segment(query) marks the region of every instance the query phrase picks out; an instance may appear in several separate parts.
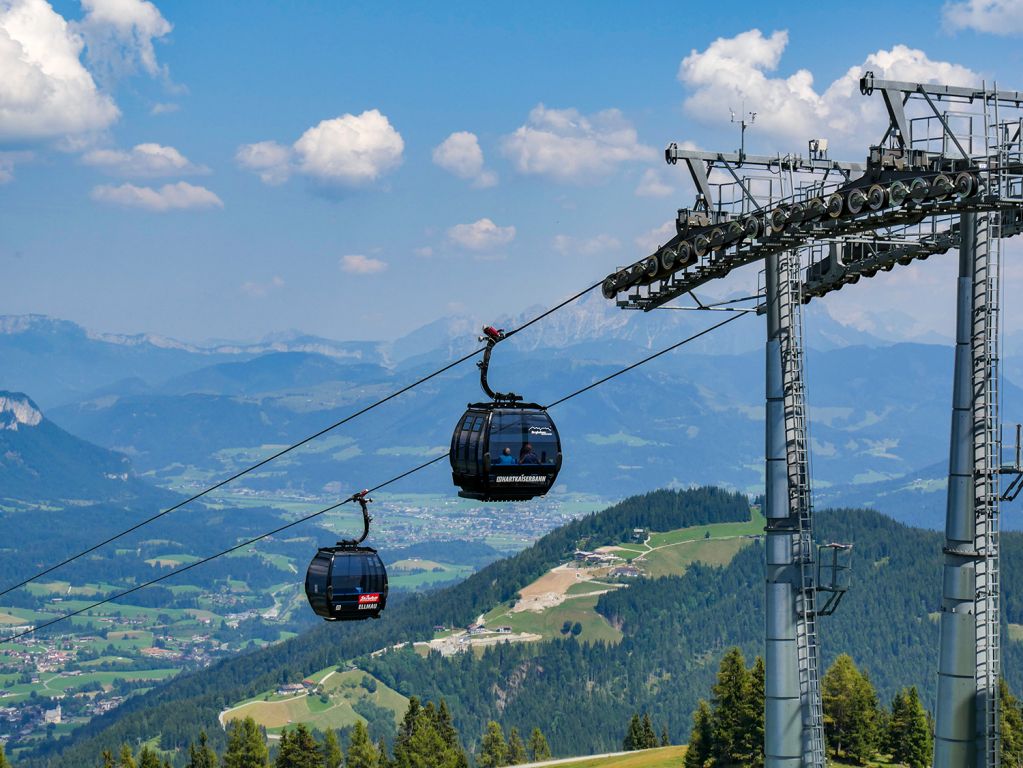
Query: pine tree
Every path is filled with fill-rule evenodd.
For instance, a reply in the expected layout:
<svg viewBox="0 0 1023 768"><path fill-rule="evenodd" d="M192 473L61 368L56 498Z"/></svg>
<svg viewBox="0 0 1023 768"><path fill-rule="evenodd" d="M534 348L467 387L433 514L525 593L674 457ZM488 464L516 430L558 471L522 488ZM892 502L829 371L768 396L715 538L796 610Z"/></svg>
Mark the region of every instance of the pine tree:
<svg viewBox="0 0 1023 768"><path fill-rule="evenodd" d="M407 754L412 758L415 768L454 768L455 759L440 733L438 725L438 713L432 702L428 702L420 711L419 718L411 738L407 743Z"/></svg>
<svg viewBox="0 0 1023 768"><path fill-rule="evenodd" d="M838 657L823 678L822 693L826 738L836 755L843 754L861 764L872 757L878 747L878 705L876 693L868 677L857 669L851 657L845 653Z"/></svg>
<svg viewBox="0 0 1023 768"><path fill-rule="evenodd" d="M322 746L323 756L323 768L338 768L342 765L343 759L343 753L335 730L328 728L325 735L324 742Z"/></svg>
<svg viewBox="0 0 1023 768"><path fill-rule="evenodd" d="M509 735L507 765L519 765L527 762L527 753L518 730L516 727L512 727Z"/></svg>
<svg viewBox="0 0 1023 768"><path fill-rule="evenodd" d="M351 734L346 759L346 768L379 768L379 758L380 754L371 741L365 724L361 720L356 723ZM416 701L416 707L418 712L418 701Z"/></svg>
<svg viewBox="0 0 1023 768"><path fill-rule="evenodd" d="M891 722L889 730L889 745L895 762L903 763L911 768L926 768L930 763L932 745L931 732L927 714L920 701L917 689L913 686L900 692L893 702Z"/></svg>
<svg viewBox="0 0 1023 768"><path fill-rule="evenodd" d="M684 763L685 768L705 768L709 762L713 753L713 717L711 709L707 701L701 699L697 709L693 715L693 726L690 736Z"/></svg>
<svg viewBox="0 0 1023 768"><path fill-rule="evenodd" d="M136 763L133 757L131 749L127 744L123 744L120 749L120 752L118 764L118 768L137 768Z"/></svg>
<svg viewBox="0 0 1023 768"><path fill-rule="evenodd" d="M670 745L670 741L668 731L666 725L662 726L660 741L660 746L665 747Z"/></svg>
<svg viewBox="0 0 1023 768"><path fill-rule="evenodd" d="M189 761L185 768L217 768L218 762L216 753L208 744L208 737L205 730L201 730L199 736L199 743L197 747L191 743L189 747Z"/></svg>
<svg viewBox="0 0 1023 768"><path fill-rule="evenodd" d="M534 762L538 762L551 759L552 755L547 739L539 727L535 727L533 730L529 739L528 746L530 757Z"/></svg>
<svg viewBox="0 0 1023 768"><path fill-rule="evenodd" d="M255 722L250 716L240 721L234 721L228 729L228 746L223 759L224 768L268 768L268 751L263 735Z"/></svg>
<svg viewBox="0 0 1023 768"><path fill-rule="evenodd" d="M147 746L143 746L138 756L138 768L161 768L161 763L156 753Z"/></svg>
<svg viewBox="0 0 1023 768"><path fill-rule="evenodd" d="M309 730L304 724L299 723L292 732L286 731L282 732L279 751L273 768L321 768L323 759L319 746Z"/></svg>
<svg viewBox="0 0 1023 768"><path fill-rule="evenodd" d="M747 712L748 719L744 749L749 758L749 765L753 768L762 768L765 759L764 752L765 722L766 691L765 687L766 679L766 667L762 657L757 656L750 672L750 705Z"/></svg>
<svg viewBox="0 0 1023 768"><path fill-rule="evenodd" d="M453 724L453 720L445 700L441 699L439 707L437 711L435 724L448 753L445 759L453 768L468 768L469 764L468 756L461 745L458 733Z"/></svg>
<svg viewBox="0 0 1023 768"><path fill-rule="evenodd" d="M634 713L631 719L625 736L623 740L623 751L631 751L641 749L642 739L642 727L640 718L638 713Z"/></svg>
<svg viewBox="0 0 1023 768"><path fill-rule="evenodd" d="M0 743L0 768L10 768L10 764L7 759L5 754L4 747L2 743Z"/></svg>
<svg viewBox="0 0 1023 768"><path fill-rule="evenodd" d="M649 749L657 746L657 737L652 725L652 721L647 713L644 713L642 719L641 744L640 749Z"/></svg>
<svg viewBox="0 0 1023 768"><path fill-rule="evenodd" d="M393 764L388 755L387 748L383 735L379 739L376 747L378 755L378 764L379 768L393 768ZM467 765L463 768L468 768L468 763Z"/></svg>
<svg viewBox="0 0 1023 768"><path fill-rule="evenodd" d="M101 754L102 764L103 762L103 768L116 768L116 764L112 752L109 750L103 750Z"/></svg>
<svg viewBox="0 0 1023 768"><path fill-rule="evenodd" d="M477 758L477 765L481 768L498 768L507 765L508 747L502 729L496 721L489 721L481 742L480 752Z"/></svg>
<svg viewBox="0 0 1023 768"><path fill-rule="evenodd" d="M394 745L394 750L393 764L395 768L413 768L414 760L411 751L411 741L421 723L421 708L419 700L415 695L409 698L409 706L398 729L397 736Z"/></svg>
<svg viewBox="0 0 1023 768"><path fill-rule="evenodd" d="M1020 701L1011 692L1006 681L1003 677L999 682L999 686L1001 705L1002 764L1006 768L1023 768L1023 708Z"/></svg>
<svg viewBox="0 0 1023 768"><path fill-rule="evenodd" d="M713 735L711 755L719 765L750 765L752 761L749 753L748 730L750 723L755 722L757 705L752 700L752 676L747 668L741 650L733 647L725 655L720 664L717 681L713 687Z"/></svg>

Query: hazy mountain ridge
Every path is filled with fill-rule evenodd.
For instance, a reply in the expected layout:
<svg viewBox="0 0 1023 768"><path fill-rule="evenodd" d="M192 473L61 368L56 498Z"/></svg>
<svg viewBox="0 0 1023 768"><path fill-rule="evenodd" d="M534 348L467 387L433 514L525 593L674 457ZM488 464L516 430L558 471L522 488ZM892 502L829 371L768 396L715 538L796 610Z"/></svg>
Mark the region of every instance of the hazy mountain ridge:
<svg viewBox="0 0 1023 768"><path fill-rule="evenodd" d="M115 501L150 493L149 486L136 478L129 459L123 455L88 442L68 433L46 418L36 404L25 394L0 390L0 497L30 504L54 500L91 501Z"/></svg>
<svg viewBox="0 0 1023 768"><path fill-rule="evenodd" d="M75 324L33 316L3 319L0 340L0 385L28 374L53 399L70 398L49 413L64 428L98 444L130 454L139 470L163 473L173 465L191 465L213 477L238 468L245 457L269 453L263 446L295 442L429 372L452 356L477 347L475 323L465 317L444 318L389 344L354 342L380 352L376 362L297 351L225 354L226 343L201 354L144 344L97 341ZM591 492L613 499L657 485L681 486L708 481L755 492L762 483L763 373L762 320L742 318L725 328L553 410L568 451L558 490ZM807 371L817 489L826 499L883 508L876 483L914 480L919 471L945 458L950 414L952 350L944 345L853 343L864 336L819 312L807 321L809 345ZM539 402L551 402L723 317L720 313L624 312L594 295L576 302L513 337L493 354L491 383ZM477 372L468 362L338 431L335 442L314 445L248 483L264 490L285 487L316 493L335 481L360 483L406 470L410 458L442 451L466 402L480 399ZM922 525L939 526L943 517L941 493L885 493L893 515ZM1023 393L1007 380L1003 393L1006 420L1023 411ZM417 477L417 487L434 492L449 489L449 478L440 470ZM305 344L308 337L292 332L273 337L273 345ZM535 313L532 308L520 318L506 318L509 329Z"/></svg>

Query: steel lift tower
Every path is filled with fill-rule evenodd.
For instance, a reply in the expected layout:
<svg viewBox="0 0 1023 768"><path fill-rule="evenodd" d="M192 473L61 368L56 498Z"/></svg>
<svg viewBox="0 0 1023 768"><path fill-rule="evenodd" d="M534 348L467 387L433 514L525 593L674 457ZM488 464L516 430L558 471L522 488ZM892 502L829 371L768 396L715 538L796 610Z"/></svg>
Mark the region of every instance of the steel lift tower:
<svg viewBox="0 0 1023 768"><path fill-rule="evenodd" d="M941 619L935 768L997 767L999 763L998 681L1000 668L999 500L1017 495L1023 486L1018 437L1015 463L1003 465L999 405L1000 240L1019 233L1023 206L1023 92L879 80L868 72L859 83L863 95L881 94L890 122L880 142L869 147L866 165L830 161L824 140L810 141L807 155L756 156L679 150L673 143L665 152L668 164L685 163L698 192L692 209L679 209L675 236L649 256L606 277L601 290L622 308L649 311L688 294L697 304L690 309L721 309L696 300L693 290L752 262L764 262L764 287L751 310L766 315L766 678L765 755L768 767L824 766L817 617L834 612L845 590L840 560L847 546L815 547L801 333L800 305L883 272L959 248L955 378ZM1014 475L1004 495L1000 490L1000 474Z"/></svg>

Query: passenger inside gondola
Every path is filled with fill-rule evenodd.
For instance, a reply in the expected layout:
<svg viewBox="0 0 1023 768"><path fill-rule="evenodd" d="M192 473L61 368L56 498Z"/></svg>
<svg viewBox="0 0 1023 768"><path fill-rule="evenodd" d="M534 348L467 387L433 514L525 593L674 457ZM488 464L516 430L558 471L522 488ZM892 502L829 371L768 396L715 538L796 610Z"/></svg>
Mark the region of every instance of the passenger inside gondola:
<svg viewBox="0 0 1023 768"><path fill-rule="evenodd" d="M494 463L500 465L514 465L516 462L512 454L510 447L505 447L495 460Z"/></svg>
<svg viewBox="0 0 1023 768"><path fill-rule="evenodd" d="M519 464L528 465L535 465L541 462L535 453L531 444L527 443L524 444L520 453Z"/></svg>

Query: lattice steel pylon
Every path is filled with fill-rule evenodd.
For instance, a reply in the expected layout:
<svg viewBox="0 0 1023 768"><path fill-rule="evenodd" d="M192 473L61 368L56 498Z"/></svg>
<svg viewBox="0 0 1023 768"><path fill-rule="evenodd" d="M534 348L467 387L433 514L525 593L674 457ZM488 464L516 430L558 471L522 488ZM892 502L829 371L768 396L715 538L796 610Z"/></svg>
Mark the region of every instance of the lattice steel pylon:
<svg viewBox="0 0 1023 768"><path fill-rule="evenodd" d="M780 309L786 285L790 304L809 302L879 273L960 248L955 388L948 496L934 765L938 768L997 768L999 761L1000 586L998 549L1000 473L1013 474L1009 497L1023 489L1022 461L1002 466L999 385L1000 240L1023 231L1023 92L882 80L866 72L859 85L864 96L881 95L890 121L880 143L870 146L866 164L832 162L824 140L810 140L808 155L754 156L684 150L671 143L664 153L669 164L685 163L697 189L695 205L678 211L676 234L647 257L607 275L601 291L624 309L653 310L747 264L766 261L768 280L767 301L757 309L768 316L767 385L767 656L766 761L768 766L818 765L815 712L795 702L819 700L816 618L830 611L815 606L814 559L808 446L798 322L783 334ZM777 271L800 269L794 254L810 245L810 259L797 291ZM849 548L835 544L835 556Z"/></svg>

